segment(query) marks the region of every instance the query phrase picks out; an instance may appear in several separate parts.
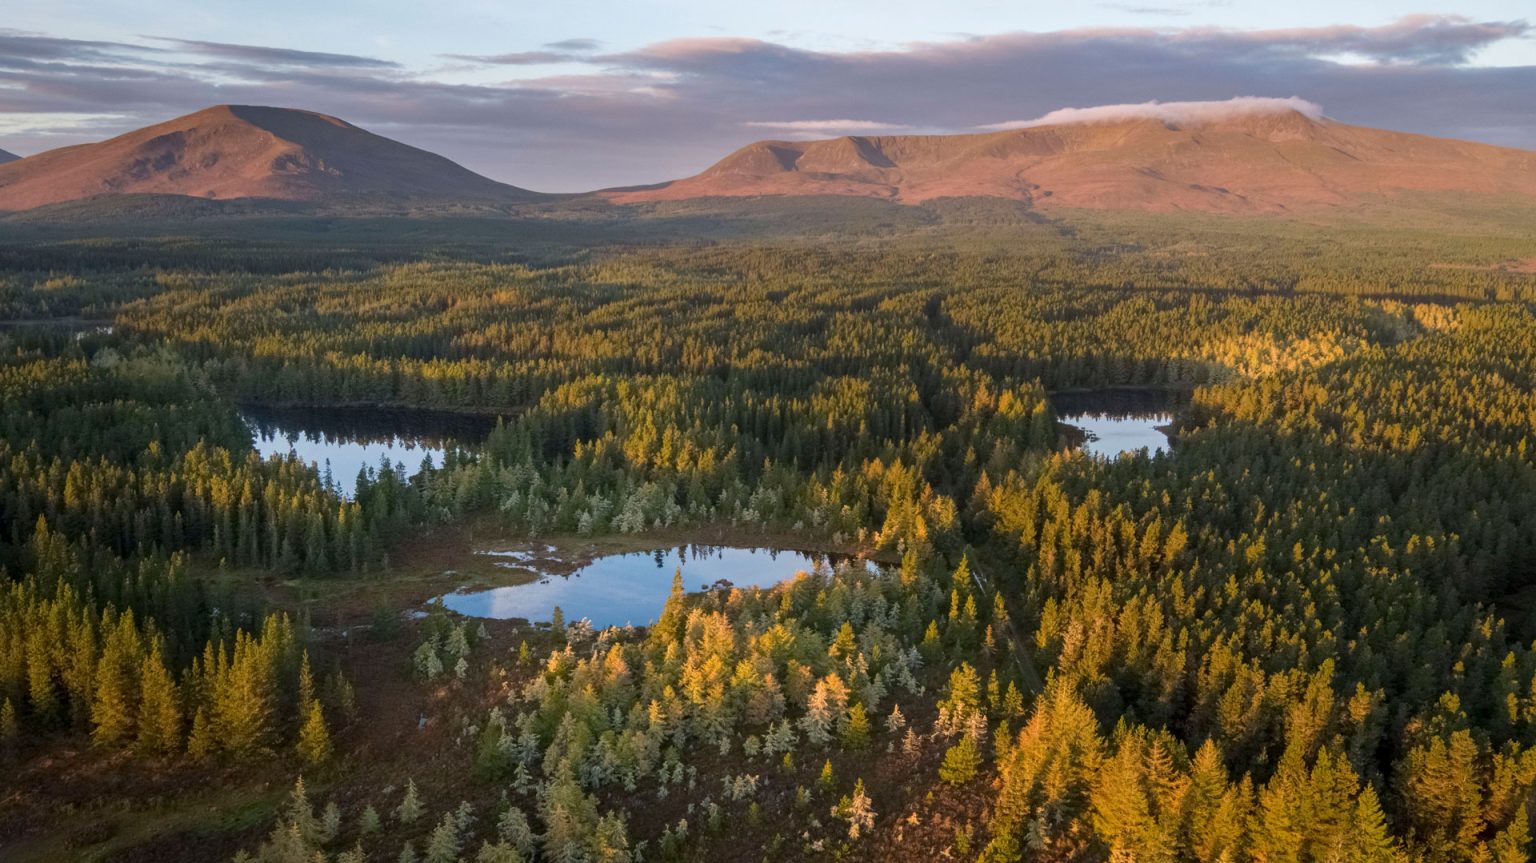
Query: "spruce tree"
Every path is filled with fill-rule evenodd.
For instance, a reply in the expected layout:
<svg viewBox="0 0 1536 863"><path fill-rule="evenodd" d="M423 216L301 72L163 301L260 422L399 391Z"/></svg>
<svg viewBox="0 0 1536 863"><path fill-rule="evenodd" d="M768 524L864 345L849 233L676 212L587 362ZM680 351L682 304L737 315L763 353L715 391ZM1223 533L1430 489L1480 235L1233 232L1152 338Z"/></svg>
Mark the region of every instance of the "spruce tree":
<svg viewBox="0 0 1536 863"><path fill-rule="evenodd" d="M850 749L861 750L868 747L870 740L870 725L866 711L862 703L856 702L848 709L848 719L842 735L843 744Z"/></svg>
<svg viewBox="0 0 1536 863"><path fill-rule="evenodd" d="M462 845L459 822L452 813L447 813L430 835L424 854L423 863L455 863Z"/></svg>
<svg viewBox="0 0 1536 863"><path fill-rule="evenodd" d="M332 742L322 707L318 699L312 698L309 702L305 720L301 728L296 751L304 762L311 765L318 765L329 760L333 752Z"/></svg>
<svg viewBox="0 0 1536 863"><path fill-rule="evenodd" d="M976 776L981 762L981 758L974 738L968 734L962 736L959 741L947 750L939 771L940 779L950 784L959 785L970 781Z"/></svg>
<svg viewBox="0 0 1536 863"><path fill-rule="evenodd" d="M419 797L417 789L413 779L409 779L402 801L395 811L395 817L400 823L408 825L413 823L420 818L424 811L423 805Z"/></svg>
<svg viewBox="0 0 1536 863"><path fill-rule="evenodd" d="M144 659L141 670L140 708L137 744L140 750L149 753L167 753L177 750L181 743L183 715L176 685L164 662L161 645L157 642L149 656Z"/></svg>
<svg viewBox="0 0 1536 863"><path fill-rule="evenodd" d="M0 746L11 746L20 738L21 732L20 724L12 700L6 697L0 705Z"/></svg>
<svg viewBox="0 0 1536 863"><path fill-rule="evenodd" d="M214 754L217 750L217 743L212 726L204 709L200 706L195 712L187 745L188 755L195 760L205 760Z"/></svg>
<svg viewBox="0 0 1536 863"><path fill-rule="evenodd" d="M374 806L369 803L359 816L357 828L359 835L370 835L378 833L382 828L380 816Z"/></svg>

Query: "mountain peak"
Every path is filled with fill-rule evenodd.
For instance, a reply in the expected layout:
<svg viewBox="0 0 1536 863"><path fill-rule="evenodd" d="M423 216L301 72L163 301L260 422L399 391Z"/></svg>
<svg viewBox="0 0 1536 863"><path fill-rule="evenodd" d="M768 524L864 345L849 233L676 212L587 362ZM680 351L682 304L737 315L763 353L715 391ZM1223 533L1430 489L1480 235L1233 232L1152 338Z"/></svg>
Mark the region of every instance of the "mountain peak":
<svg viewBox="0 0 1536 863"><path fill-rule="evenodd" d="M100 142L52 150L0 168L0 210L18 210L106 194L163 194L215 199L258 198L323 202L341 198L370 197L504 201L529 199L532 193L486 179L440 156L373 134L330 115L297 109L241 105L218 105Z"/></svg>

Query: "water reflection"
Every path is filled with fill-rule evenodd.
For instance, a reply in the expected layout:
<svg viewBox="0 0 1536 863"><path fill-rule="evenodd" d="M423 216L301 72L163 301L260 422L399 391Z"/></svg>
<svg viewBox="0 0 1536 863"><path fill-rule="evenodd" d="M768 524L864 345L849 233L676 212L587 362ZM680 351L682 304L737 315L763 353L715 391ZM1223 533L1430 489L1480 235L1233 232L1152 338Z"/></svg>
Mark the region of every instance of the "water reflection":
<svg viewBox="0 0 1536 863"><path fill-rule="evenodd" d="M670 594L674 573L680 568L686 590L695 591L720 587L768 587L793 577L796 572L849 564L848 558L787 550L686 545L676 548L608 555L596 558L568 575L555 575L541 571L539 552L481 552L508 558L507 567L527 570L542 576L537 582L485 590L453 593L440 598L446 607L465 616L536 621L549 621L557 606L568 620L588 618L596 628L632 624L638 626L655 622Z"/></svg>
<svg viewBox="0 0 1536 863"><path fill-rule="evenodd" d="M446 450L478 447L493 428L497 418L428 410L374 408L274 408L246 406L240 412L251 432L256 450L264 456L293 454L329 473L333 481L347 497L355 492L356 478L362 467L377 468L383 458L403 469L407 475L415 475L426 458L441 466Z"/></svg>
<svg viewBox="0 0 1536 863"><path fill-rule="evenodd" d="M1082 432L1080 448L1091 455L1112 459L1123 453L1145 450L1151 456L1168 451L1169 441L1166 429L1172 424L1175 412L1188 403L1188 394L1180 391L1156 390L1098 390L1094 391L1059 393L1050 398L1061 422Z"/></svg>

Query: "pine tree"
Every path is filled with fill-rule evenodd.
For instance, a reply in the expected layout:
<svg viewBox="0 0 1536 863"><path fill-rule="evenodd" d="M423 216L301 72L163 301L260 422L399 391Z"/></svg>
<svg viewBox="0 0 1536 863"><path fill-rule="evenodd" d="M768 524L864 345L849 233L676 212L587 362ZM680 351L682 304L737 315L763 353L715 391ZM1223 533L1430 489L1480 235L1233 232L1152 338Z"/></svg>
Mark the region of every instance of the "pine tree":
<svg viewBox="0 0 1536 863"><path fill-rule="evenodd" d="M298 755L306 764L315 765L322 764L331 758L333 750L330 734L319 699L311 698L306 714L305 722L301 728L297 746Z"/></svg>
<svg viewBox="0 0 1536 863"><path fill-rule="evenodd" d="M93 742L108 746L115 745L127 739L133 732L136 718L139 684L136 678L141 661L137 655L138 636L131 612L125 612L118 618L106 640L100 660L96 668L96 686L90 712Z"/></svg>
<svg viewBox="0 0 1536 863"><path fill-rule="evenodd" d="M414 780L409 779L401 804L395 811L395 817L400 823L408 825L414 823L424 812L424 807L420 800Z"/></svg>
<svg viewBox="0 0 1536 863"><path fill-rule="evenodd" d="M182 714L179 694L174 681L164 662L161 645L157 642L149 655L144 659L141 671L140 710L137 744L140 750L149 753L169 753L179 748L182 734Z"/></svg>
<svg viewBox="0 0 1536 863"><path fill-rule="evenodd" d="M370 835L378 833L382 828L381 819L375 807L370 804L362 811L359 817L357 829L360 835Z"/></svg>
<svg viewBox="0 0 1536 863"><path fill-rule="evenodd" d="M834 770L829 758L824 763L818 779L818 784L821 789L825 791L830 791L836 788L836 780Z"/></svg>
<svg viewBox="0 0 1536 863"><path fill-rule="evenodd" d="M861 777L857 782L853 793L840 799L839 803L830 810L832 815L848 822L848 837L850 841L857 841L861 834L873 828L875 814L870 800L866 793L864 784Z"/></svg>
<svg viewBox="0 0 1536 863"><path fill-rule="evenodd" d="M946 751L939 771L940 779L950 784L959 785L970 781L975 778L981 763L981 758L974 738L970 735L965 735Z"/></svg>
<svg viewBox="0 0 1536 863"><path fill-rule="evenodd" d="M15 707L10 699L6 698L0 705L0 746L11 746L20 738L21 730Z"/></svg>
<svg viewBox="0 0 1536 863"><path fill-rule="evenodd" d="M317 694L311 667L309 654L306 649L302 653L298 679L297 704L303 707L308 705L315 699Z"/></svg>
<svg viewBox="0 0 1536 863"><path fill-rule="evenodd" d="M204 708L199 707L195 712L187 746L188 755L195 760L205 760L214 754L217 749L216 739Z"/></svg>
<svg viewBox="0 0 1536 863"><path fill-rule="evenodd" d="M870 741L870 724L863 703L856 702L848 709L848 719L842 735L843 744L849 749L860 750L867 748Z"/></svg>
<svg viewBox="0 0 1536 863"><path fill-rule="evenodd" d="M1351 829L1351 840L1353 847L1346 858L1351 863L1394 863L1398 858L1378 797L1373 787L1366 783L1357 798ZM1495 839L1494 858L1497 863L1507 863L1506 859L1500 856L1499 839ZM1525 823L1524 806L1515 820L1522 825ZM1521 856L1508 858L1512 860L1525 860L1524 849L1518 851Z"/></svg>
<svg viewBox="0 0 1536 863"><path fill-rule="evenodd" d="M509 844L524 856L531 856L535 847L535 837L527 817L517 805L510 805L497 820L497 835L504 842Z"/></svg>
<svg viewBox="0 0 1536 863"><path fill-rule="evenodd" d="M461 849L460 826L452 813L447 813L430 835L424 854L423 863L454 863Z"/></svg>
<svg viewBox="0 0 1536 863"><path fill-rule="evenodd" d="M333 841L340 833L342 819L339 808L335 802L331 801L327 803L320 820L320 827L318 835L320 844L325 845Z"/></svg>
<svg viewBox="0 0 1536 863"><path fill-rule="evenodd" d="M524 858L515 848L504 842L491 843L485 840L475 856L475 863L523 863Z"/></svg>
<svg viewBox="0 0 1536 863"><path fill-rule="evenodd" d="M915 756L921 752L921 741L913 728L909 726L903 738L902 748L904 753Z"/></svg>
<svg viewBox="0 0 1536 863"><path fill-rule="evenodd" d="M1492 856L1495 863L1525 863L1530 860L1529 852L1530 842L1527 807L1522 804L1506 827L1495 836L1491 846Z"/></svg>

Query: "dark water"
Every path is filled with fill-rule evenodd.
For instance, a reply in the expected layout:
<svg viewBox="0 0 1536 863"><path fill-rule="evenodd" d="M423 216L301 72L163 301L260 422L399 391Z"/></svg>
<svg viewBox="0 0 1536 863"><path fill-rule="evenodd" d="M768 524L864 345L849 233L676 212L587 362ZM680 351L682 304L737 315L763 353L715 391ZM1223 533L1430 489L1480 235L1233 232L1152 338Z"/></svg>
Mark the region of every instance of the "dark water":
<svg viewBox="0 0 1536 863"><path fill-rule="evenodd" d="M655 622L670 594L674 573L681 569L685 590L698 591L726 582L735 587L768 587L791 578L799 571L814 571L819 564L829 567L852 564L846 558L784 550L689 545L675 548L598 557L567 576L546 574L537 582L478 591L450 593L439 599L447 608L465 616L548 622L558 605L567 621L587 618L595 628L631 624L640 626ZM481 552L505 557L507 567L540 572L539 552L533 551Z"/></svg>
<svg viewBox="0 0 1536 863"><path fill-rule="evenodd" d="M416 474L426 456L440 466L446 450L478 447L495 426L496 417L427 410L384 408L273 408L248 406L241 409L242 417L251 430L256 449L265 456L293 453L324 471L329 468L332 478L344 494L352 495L359 470L365 466L377 469L383 457L395 465L403 465L408 476Z"/></svg>
<svg viewBox="0 0 1536 863"><path fill-rule="evenodd" d="M1099 457L1114 458L1123 453L1145 450L1151 455L1167 452L1169 444L1167 434L1161 429L1172 423L1175 413L1189 403L1189 395L1182 391L1109 389L1092 391L1060 393L1051 396L1052 405L1062 423L1081 429L1086 435L1081 447L1085 452Z"/></svg>

